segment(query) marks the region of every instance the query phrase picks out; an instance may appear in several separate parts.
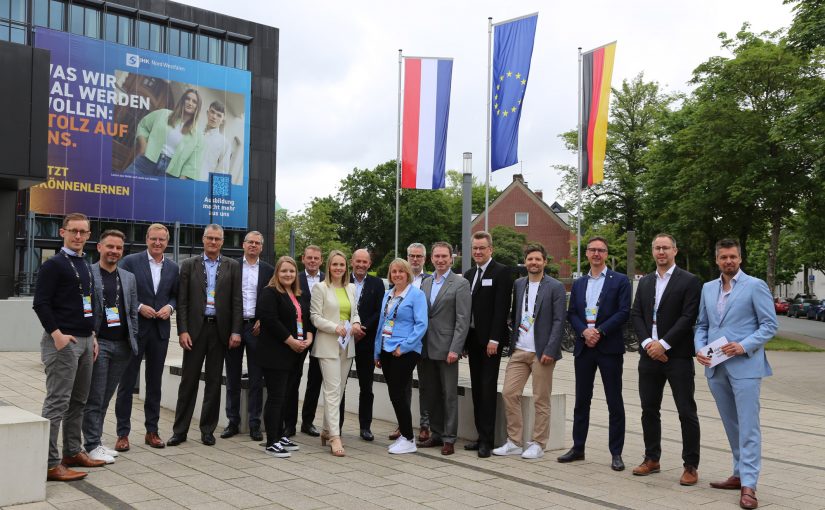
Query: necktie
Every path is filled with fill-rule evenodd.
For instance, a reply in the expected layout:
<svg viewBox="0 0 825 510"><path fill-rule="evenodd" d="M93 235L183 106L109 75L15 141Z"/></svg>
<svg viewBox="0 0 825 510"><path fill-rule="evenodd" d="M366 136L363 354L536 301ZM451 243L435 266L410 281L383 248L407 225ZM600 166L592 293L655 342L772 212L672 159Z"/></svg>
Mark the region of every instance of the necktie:
<svg viewBox="0 0 825 510"><path fill-rule="evenodd" d="M472 290L474 290L477 284L481 278L482 272L482 268L478 265L476 276L473 283Z"/></svg>

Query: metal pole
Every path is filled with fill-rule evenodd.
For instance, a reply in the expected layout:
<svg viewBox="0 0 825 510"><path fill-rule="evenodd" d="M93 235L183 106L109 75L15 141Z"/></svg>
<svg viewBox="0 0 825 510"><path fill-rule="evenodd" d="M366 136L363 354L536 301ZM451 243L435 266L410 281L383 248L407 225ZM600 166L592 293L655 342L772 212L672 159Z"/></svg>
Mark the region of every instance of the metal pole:
<svg viewBox="0 0 825 510"><path fill-rule="evenodd" d="M582 153L582 113L583 108L582 101L582 55L581 46L578 49L578 87L577 91L578 99L578 140L577 144L578 148L578 180L579 178L578 188L577 226L577 274L581 277L581 218L582 200L583 176Z"/></svg>
<svg viewBox="0 0 825 510"><path fill-rule="evenodd" d="M395 234L394 251L395 257L398 257L399 231L400 190L401 162L401 136L402 120L401 116L402 102L402 49L398 49L398 88L397 111L397 155L396 160L397 164L396 173L396 192L395 215Z"/></svg>
<svg viewBox="0 0 825 510"><path fill-rule="evenodd" d="M470 227L472 216L472 153L468 152L463 152L463 159L462 203L462 274L470 269L471 263L471 227Z"/></svg>
<svg viewBox="0 0 825 510"><path fill-rule="evenodd" d="M27 243L24 261L26 276L26 283L25 294L27 295L32 293L33 277L32 263L34 255L34 239L35 217L34 212L30 211L27 214Z"/></svg>
<svg viewBox="0 0 825 510"><path fill-rule="evenodd" d="M290 230L289 245L289 249L290 257L295 258L295 230L294 228Z"/></svg>
<svg viewBox="0 0 825 510"><path fill-rule="evenodd" d="M488 51L487 88L488 92L486 105L487 109L486 142L486 158L485 167L486 177L485 194L484 227L485 231L489 231L489 214L488 216L489 202L490 170L491 148L490 149L491 140L491 103L492 91L491 87L492 65L492 17L488 17Z"/></svg>
<svg viewBox="0 0 825 510"><path fill-rule="evenodd" d="M173 248L173 259L175 263L179 263L180 253L180 222L176 221L174 225Z"/></svg>

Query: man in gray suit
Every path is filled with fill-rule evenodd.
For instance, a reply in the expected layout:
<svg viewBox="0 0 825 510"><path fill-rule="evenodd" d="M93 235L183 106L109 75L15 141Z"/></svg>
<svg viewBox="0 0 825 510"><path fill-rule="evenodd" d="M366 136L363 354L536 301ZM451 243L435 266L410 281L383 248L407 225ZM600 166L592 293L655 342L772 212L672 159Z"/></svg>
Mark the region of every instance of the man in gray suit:
<svg viewBox="0 0 825 510"><path fill-rule="evenodd" d="M554 365L561 357L561 342L565 312L565 289L559 281L544 274L547 257L545 248L539 243L529 245L524 249L525 263L528 275L515 281L511 311L512 332L510 342L511 356L506 368L502 396L505 406L508 439L505 444L493 450L493 455L512 455L519 454L526 459L537 459L543 456L549 433L550 401ZM524 386L532 373L535 417L532 439L524 448L522 443L523 429L521 398Z"/></svg>
<svg viewBox="0 0 825 510"><path fill-rule="evenodd" d="M442 446L441 455L453 455L458 427L458 407L457 398L458 376L458 360L463 349L469 327L472 296L469 282L461 275L453 273L450 269L452 262L452 246L445 242L435 242L431 250L431 260L435 268L433 275L422 282L421 289L427 298L429 323L423 344L422 355L418 366L419 384L422 408L429 411L431 434L429 438L418 444L422 447Z"/></svg>
<svg viewBox="0 0 825 510"><path fill-rule="evenodd" d="M133 274L117 266L123 254L125 235L117 230L105 230L96 246L100 256L99 262L92 265L95 292L101 307L96 308L94 329L97 333L99 349L98 359L94 362L90 389L83 415L82 430L85 442L84 447L91 459L104 461L111 465L119 453L102 445L101 438L104 421L109 403L133 354L138 351L138 301L136 281Z"/></svg>
<svg viewBox="0 0 825 510"><path fill-rule="evenodd" d="M179 342L184 351L181 381L179 387L172 437L166 442L167 446L176 446L186 440L196 401L201 371L205 361L205 378L204 395L199 424L202 443L208 446L215 445L214 430L219 420L221 380L226 349L240 346L243 317L241 283L241 269L238 261L221 255L221 250L224 240L223 228L216 224L209 224L203 234L204 253L187 259L181 263L179 283L177 318Z"/></svg>

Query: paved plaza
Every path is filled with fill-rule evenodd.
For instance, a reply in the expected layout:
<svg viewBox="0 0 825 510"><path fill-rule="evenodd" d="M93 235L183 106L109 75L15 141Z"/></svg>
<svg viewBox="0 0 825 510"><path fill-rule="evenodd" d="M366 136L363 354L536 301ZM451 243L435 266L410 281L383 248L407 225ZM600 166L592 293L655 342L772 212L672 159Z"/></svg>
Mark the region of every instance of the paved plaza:
<svg viewBox="0 0 825 510"><path fill-rule="evenodd" d="M212 447L201 445L196 425L190 428L189 441L178 447L156 450L142 444L142 400L134 400L132 450L122 454L114 465L91 470L86 480L70 483L48 482L46 502L8 507L17 509L172 508L215 509L219 508L368 509L565 508L611 508L738 509L738 491L710 490L707 482L731 475L731 458L720 419L702 373L697 373L697 399L703 442L699 485L685 488L677 483L682 471L680 434L677 415L668 389L663 404L663 440L662 473L644 477L633 476L629 470L643 459L635 352L626 354L624 395L628 426L623 457L629 469L619 473L611 471L607 442L607 410L597 377L586 461L563 465L554 459L566 450L548 451L541 460L527 461L517 456L482 459L460 447L466 442L460 438L455 456L442 457L437 449L419 450L418 454L393 456L386 453L387 435L396 425L385 421L372 424L377 441L368 444L357 437L357 416L347 415L343 433L347 457L334 459L317 439L299 433L295 438L302 448L289 459L271 458L245 434L219 441ZM761 508L825 509L825 353L768 353L776 375L763 380L762 399L763 467L757 494ZM0 399L37 414L41 412L45 378L37 353L0 353ZM567 438L569 447L573 410L573 382L572 355L567 354L554 371L554 392L567 392ZM113 446L115 423L112 404L104 428L104 443ZM162 410L160 428L164 440L171 435L172 411ZM14 469L15 459L6 458L0 471ZM375 393L386 392L385 385L375 384Z"/></svg>

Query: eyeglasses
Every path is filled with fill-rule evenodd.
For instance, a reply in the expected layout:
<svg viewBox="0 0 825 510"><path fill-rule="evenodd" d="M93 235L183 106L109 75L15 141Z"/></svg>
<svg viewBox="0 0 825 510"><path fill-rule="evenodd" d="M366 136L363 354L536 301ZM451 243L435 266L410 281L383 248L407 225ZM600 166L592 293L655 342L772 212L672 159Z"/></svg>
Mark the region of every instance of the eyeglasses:
<svg viewBox="0 0 825 510"><path fill-rule="evenodd" d="M223 237L205 236L204 235L204 240L212 242L219 242L223 241Z"/></svg>
<svg viewBox="0 0 825 510"><path fill-rule="evenodd" d="M90 235L91 231L87 230L69 229L63 230L73 237L75 237L79 235L84 237Z"/></svg>
<svg viewBox="0 0 825 510"><path fill-rule="evenodd" d="M257 245L255 246L264 244L260 241L254 240L245 240L244 243L246 244L255 245Z"/></svg>
<svg viewBox="0 0 825 510"><path fill-rule="evenodd" d="M420 258L424 258L424 255L416 254L408 254L407 257L409 258L413 258L417 259Z"/></svg>
<svg viewBox="0 0 825 510"><path fill-rule="evenodd" d="M673 248L670 246L654 246L653 249L654 252L658 251L667 252L665 251L669 251Z"/></svg>
<svg viewBox="0 0 825 510"><path fill-rule="evenodd" d="M589 253L596 253L603 254L608 252L608 250L607 249L599 248L587 248L586 252L587 251Z"/></svg>

